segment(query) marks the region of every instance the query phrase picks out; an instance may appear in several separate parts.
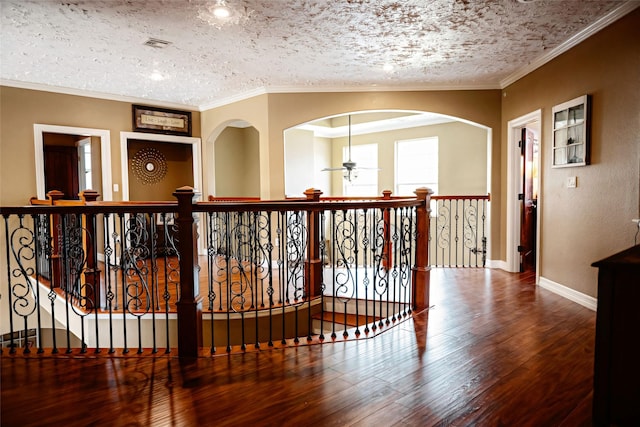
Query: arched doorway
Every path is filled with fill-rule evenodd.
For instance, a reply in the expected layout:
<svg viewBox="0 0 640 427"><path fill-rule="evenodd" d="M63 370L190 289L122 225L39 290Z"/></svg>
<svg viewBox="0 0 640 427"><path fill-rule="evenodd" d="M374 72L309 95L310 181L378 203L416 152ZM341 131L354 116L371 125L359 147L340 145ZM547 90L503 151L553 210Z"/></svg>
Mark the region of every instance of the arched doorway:
<svg viewBox="0 0 640 427"><path fill-rule="evenodd" d="M219 197L260 197L260 166L259 133L255 127L245 121L234 121L227 124L216 137L213 144L213 176L209 175L209 179L213 179L213 185L208 185L214 196Z"/></svg>

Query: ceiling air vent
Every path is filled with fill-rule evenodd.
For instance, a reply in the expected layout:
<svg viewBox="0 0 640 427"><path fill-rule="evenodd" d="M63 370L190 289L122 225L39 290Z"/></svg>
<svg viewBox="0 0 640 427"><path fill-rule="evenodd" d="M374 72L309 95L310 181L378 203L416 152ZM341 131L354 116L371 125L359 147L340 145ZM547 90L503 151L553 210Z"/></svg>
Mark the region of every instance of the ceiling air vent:
<svg viewBox="0 0 640 427"><path fill-rule="evenodd" d="M167 47L173 43L171 42L154 38L149 38L143 45L155 48L163 48Z"/></svg>

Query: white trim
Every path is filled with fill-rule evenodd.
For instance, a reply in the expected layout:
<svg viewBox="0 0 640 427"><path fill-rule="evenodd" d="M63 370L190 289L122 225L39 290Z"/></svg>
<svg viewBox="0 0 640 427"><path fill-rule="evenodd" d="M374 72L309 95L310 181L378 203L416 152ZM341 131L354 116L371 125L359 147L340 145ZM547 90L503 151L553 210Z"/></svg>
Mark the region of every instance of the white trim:
<svg viewBox="0 0 640 427"><path fill-rule="evenodd" d="M137 97L105 93L80 89L48 85L44 84L5 79L0 79L0 85L10 87L56 93L69 95L86 97L137 104L152 104L157 107L171 108L174 109L203 111L196 106Z"/></svg>
<svg viewBox="0 0 640 427"><path fill-rule="evenodd" d="M597 299L568 287L565 286L550 280L544 277L540 276L538 285L543 288L581 305L591 310L596 311L597 309Z"/></svg>
<svg viewBox="0 0 640 427"><path fill-rule="evenodd" d="M548 52L532 61L524 67L521 68L500 81L500 88L503 89L564 53L590 37L640 6L640 3L636 1L629 1L623 4L562 43Z"/></svg>
<svg viewBox="0 0 640 427"><path fill-rule="evenodd" d="M486 152L487 158L486 162L487 166L487 178L486 187L489 198L486 205L485 235L487 243L485 248L487 260L492 253L493 240L491 236L492 226L492 202L491 198L492 190L492 172L493 168L492 155L493 130L489 127L485 128L487 133Z"/></svg>
<svg viewBox="0 0 640 427"><path fill-rule="evenodd" d="M36 179L37 199L45 200L44 148L43 132L77 135L95 136L100 137L101 154L102 184L102 192L101 196L103 201L113 201L111 170L111 154L110 147L111 143L110 130L78 127L38 124L34 124L34 145L35 151L34 155L36 172Z"/></svg>
<svg viewBox="0 0 640 427"><path fill-rule="evenodd" d="M542 110L539 109L508 122L507 127L507 190L506 195L507 219L506 240L505 244L506 250L506 271L515 272L519 271L519 254L517 250L520 230L519 205L518 199L519 187L515 184L520 182L520 153L515 146L516 136L514 129L520 128L529 123L536 122L540 125L539 136L539 152L541 153L543 148L542 143ZM541 191L538 195L538 204L536 248L536 274L538 275L539 268L538 261L540 257L540 244L539 240L540 230L540 207ZM541 165L538 163L539 179L540 181ZM540 162L540 156L538 156L538 162Z"/></svg>
<svg viewBox="0 0 640 427"><path fill-rule="evenodd" d="M488 259L487 262L487 267L493 269L500 269L505 271L509 271L507 267L507 263L505 261L499 260L492 260Z"/></svg>
<svg viewBox="0 0 640 427"><path fill-rule="evenodd" d="M122 195L122 201L129 201L128 157L128 140L133 139L149 141L188 144L192 144L192 156L194 189L195 193L200 193L202 189L202 150L200 138L159 134L128 132L120 132ZM200 201L202 197L201 193L198 197Z"/></svg>

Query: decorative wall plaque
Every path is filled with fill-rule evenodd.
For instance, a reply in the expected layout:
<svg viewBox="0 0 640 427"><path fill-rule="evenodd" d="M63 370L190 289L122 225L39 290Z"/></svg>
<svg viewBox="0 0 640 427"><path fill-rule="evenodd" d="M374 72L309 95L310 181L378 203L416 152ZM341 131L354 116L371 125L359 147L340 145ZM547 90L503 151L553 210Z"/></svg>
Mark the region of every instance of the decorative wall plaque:
<svg viewBox="0 0 640 427"><path fill-rule="evenodd" d="M169 134L187 136L191 136L192 129L191 118L191 112L138 105L133 105L133 127L134 131Z"/></svg>
<svg viewBox="0 0 640 427"><path fill-rule="evenodd" d="M161 182L164 178L167 172L167 164L165 156L157 149L149 147L145 147L137 151L131 159L131 169L136 178L144 185L151 185Z"/></svg>

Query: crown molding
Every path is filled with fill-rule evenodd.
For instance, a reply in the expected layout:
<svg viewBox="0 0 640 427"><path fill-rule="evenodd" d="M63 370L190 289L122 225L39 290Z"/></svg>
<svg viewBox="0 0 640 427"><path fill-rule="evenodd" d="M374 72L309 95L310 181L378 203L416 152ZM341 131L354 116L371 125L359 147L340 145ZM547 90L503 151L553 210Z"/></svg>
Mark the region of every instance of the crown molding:
<svg viewBox="0 0 640 427"><path fill-rule="evenodd" d="M640 2L636 1L628 1L565 41L553 49L508 76L504 79L500 81L500 89L503 89L564 53L590 37L640 6Z"/></svg>
<svg viewBox="0 0 640 427"><path fill-rule="evenodd" d="M363 86L325 86L321 87L313 86L271 86L267 89L267 93L336 93L359 92L399 92L422 91L453 91L476 90L497 90L501 89L498 83L485 83L483 84L473 84L459 85L451 84L443 85L433 84L402 86L383 86L379 85Z"/></svg>
<svg viewBox="0 0 640 427"><path fill-rule="evenodd" d="M62 94L100 99L138 104L151 105L159 107L183 110L199 111L197 106L169 102L145 98L119 95L72 88L35 83L4 79L0 79L0 86L4 86Z"/></svg>
<svg viewBox="0 0 640 427"><path fill-rule="evenodd" d="M334 87L328 86L319 87L315 86L278 86L262 87L236 95L229 97L221 98L213 102L201 105L199 111L204 111L220 107L251 98L259 95L268 94L276 94L321 93L339 93L380 92L398 92L421 91L430 91L493 90L501 90L499 83L491 84L463 85L435 85L413 86L404 86L400 87L396 86L338 86Z"/></svg>
<svg viewBox="0 0 640 427"><path fill-rule="evenodd" d="M201 105L197 108L201 112L231 104L237 102L245 100L256 96L263 95L268 93L264 87L260 87L249 91L243 92L239 94L228 97L223 98L207 103Z"/></svg>

